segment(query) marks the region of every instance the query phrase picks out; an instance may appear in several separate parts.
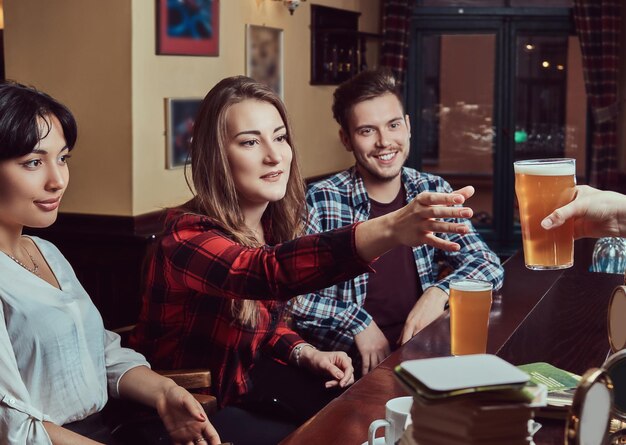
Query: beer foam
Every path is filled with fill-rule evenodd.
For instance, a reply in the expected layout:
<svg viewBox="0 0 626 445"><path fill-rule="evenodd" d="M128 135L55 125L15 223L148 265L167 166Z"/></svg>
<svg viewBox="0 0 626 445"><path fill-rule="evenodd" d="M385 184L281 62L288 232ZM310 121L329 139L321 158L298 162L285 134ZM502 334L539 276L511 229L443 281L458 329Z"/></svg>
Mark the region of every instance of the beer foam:
<svg viewBox="0 0 626 445"><path fill-rule="evenodd" d="M450 283L450 288L456 290L473 292L480 291L484 291L491 290L493 287L491 283L486 281L475 280L469 279L460 280L454 281Z"/></svg>
<svg viewBox="0 0 626 445"><path fill-rule="evenodd" d="M531 163L520 162L518 163L514 163L514 170L516 174L521 174L541 176L567 176L575 174L575 163L571 162L556 161L552 162L548 161L549 162Z"/></svg>

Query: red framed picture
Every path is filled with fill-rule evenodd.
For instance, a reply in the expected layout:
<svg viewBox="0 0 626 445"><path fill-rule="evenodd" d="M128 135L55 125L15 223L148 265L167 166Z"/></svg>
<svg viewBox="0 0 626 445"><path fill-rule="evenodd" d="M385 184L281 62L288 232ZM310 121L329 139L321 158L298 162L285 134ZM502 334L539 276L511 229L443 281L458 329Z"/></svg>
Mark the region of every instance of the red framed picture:
<svg viewBox="0 0 626 445"><path fill-rule="evenodd" d="M156 51L157 55L181 55L204 56L219 56L219 0L156 0L157 20L156 26L157 34L157 42Z"/></svg>

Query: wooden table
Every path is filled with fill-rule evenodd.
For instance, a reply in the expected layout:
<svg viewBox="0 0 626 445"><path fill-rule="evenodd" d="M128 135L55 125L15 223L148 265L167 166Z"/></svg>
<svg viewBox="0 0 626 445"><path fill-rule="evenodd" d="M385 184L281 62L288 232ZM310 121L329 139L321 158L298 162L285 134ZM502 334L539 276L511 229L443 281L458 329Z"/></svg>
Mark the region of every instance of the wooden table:
<svg viewBox="0 0 626 445"><path fill-rule="evenodd" d="M504 264L505 272L504 286L494 297L490 319L487 353L495 354L516 365L540 361L544 361L579 374L584 373L588 368L601 366L609 350L606 328L606 313L609 298L614 287L623 283L623 276L588 272L593 240L583 240L576 243L575 267L562 271L530 271L524 267L522 252L517 253ZM388 399L408 394L393 375L394 366L405 360L450 355L449 315L445 314L396 351L370 373L361 379L283 441L280 445L359 445L366 441L369 424L375 419L384 417L384 404ZM535 444L540 445L563 444L563 421L538 419L543 426L535 436Z"/></svg>

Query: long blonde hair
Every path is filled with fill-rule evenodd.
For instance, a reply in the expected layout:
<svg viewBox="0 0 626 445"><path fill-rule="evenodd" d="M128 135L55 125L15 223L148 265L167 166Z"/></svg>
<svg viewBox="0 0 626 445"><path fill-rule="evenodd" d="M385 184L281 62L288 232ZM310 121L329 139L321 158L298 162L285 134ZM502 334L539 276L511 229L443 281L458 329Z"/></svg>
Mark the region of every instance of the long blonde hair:
<svg viewBox="0 0 626 445"><path fill-rule="evenodd" d="M283 101L269 87L245 76L234 76L222 80L211 89L203 100L195 122L190 149L191 169L193 188L189 185L194 197L186 206L188 211L208 216L218 224L236 241L248 247L257 247L261 246L253 231L247 227L241 210L226 151L228 137L226 119L227 110L233 105L248 99L253 99L269 103L277 109L285 125L287 140L293 151L293 156L285 195L280 201L270 202L263 216L270 240L275 244L290 240L300 235L305 214L305 200L304 183L301 176L292 137L293 133ZM258 302L253 300L232 300L232 313L242 324L254 327L258 324Z"/></svg>

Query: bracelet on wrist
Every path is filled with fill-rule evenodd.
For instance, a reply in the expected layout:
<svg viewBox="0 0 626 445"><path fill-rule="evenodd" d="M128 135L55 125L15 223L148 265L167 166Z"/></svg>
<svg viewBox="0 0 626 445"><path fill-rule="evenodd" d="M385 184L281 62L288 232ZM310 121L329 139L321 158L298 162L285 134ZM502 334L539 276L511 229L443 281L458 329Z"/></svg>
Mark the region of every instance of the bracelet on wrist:
<svg viewBox="0 0 626 445"><path fill-rule="evenodd" d="M300 367L300 360L302 352L302 350L306 347L310 347L314 349L316 349L314 346L308 343L300 343L293 348L292 355L294 359L296 366Z"/></svg>

